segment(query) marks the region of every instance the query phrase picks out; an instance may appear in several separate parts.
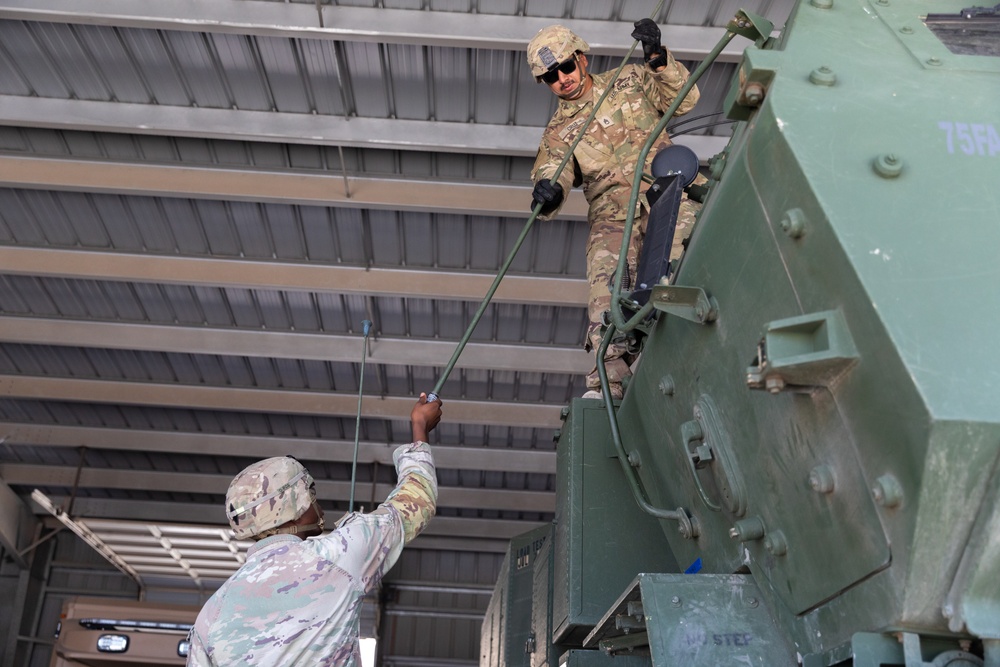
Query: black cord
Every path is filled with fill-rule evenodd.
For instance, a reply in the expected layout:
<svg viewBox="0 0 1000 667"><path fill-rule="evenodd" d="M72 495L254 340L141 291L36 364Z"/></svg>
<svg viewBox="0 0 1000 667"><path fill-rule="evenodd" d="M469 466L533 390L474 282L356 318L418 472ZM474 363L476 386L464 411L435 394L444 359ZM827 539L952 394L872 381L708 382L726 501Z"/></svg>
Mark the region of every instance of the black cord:
<svg viewBox="0 0 1000 667"><path fill-rule="evenodd" d="M722 111L704 114L692 117L685 117L684 119L677 122L671 126L666 128L665 131L669 134L675 128L706 118L719 115L723 113Z"/></svg>
<svg viewBox="0 0 1000 667"><path fill-rule="evenodd" d="M728 120L719 121L702 125L692 127L679 132L673 133L669 135L671 138L684 135L697 130L728 124L733 124L739 121L734 120Z"/></svg>

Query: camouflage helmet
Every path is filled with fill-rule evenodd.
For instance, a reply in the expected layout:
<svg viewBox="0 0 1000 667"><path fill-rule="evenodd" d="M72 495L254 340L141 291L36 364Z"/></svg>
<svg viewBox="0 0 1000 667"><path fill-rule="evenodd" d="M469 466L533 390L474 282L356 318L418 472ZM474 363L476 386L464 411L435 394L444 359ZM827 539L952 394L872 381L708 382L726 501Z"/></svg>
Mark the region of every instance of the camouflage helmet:
<svg viewBox="0 0 1000 667"><path fill-rule="evenodd" d="M556 24L542 29L535 35L529 43L527 50L527 60L533 76L537 79L543 74L568 59L576 52L586 53L589 49L589 45L581 38L564 26Z"/></svg>
<svg viewBox="0 0 1000 667"><path fill-rule="evenodd" d="M268 458L250 465L237 475L230 484L226 497L227 517L236 537L241 540L257 536L302 516L316 499L314 480L304 466L292 456Z"/></svg>

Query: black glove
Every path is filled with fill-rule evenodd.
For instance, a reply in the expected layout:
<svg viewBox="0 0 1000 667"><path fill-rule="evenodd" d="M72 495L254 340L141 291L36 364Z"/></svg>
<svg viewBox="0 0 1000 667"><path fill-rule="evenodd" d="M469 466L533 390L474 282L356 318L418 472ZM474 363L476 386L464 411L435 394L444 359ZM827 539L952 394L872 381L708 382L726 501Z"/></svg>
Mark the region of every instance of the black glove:
<svg viewBox="0 0 1000 667"><path fill-rule="evenodd" d="M562 201L564 195L562 186L557 183L553 184L549 179L542 179L537 182L533 188L531 210L533 211L538 204L543 204L539 212L542 215L546 215L556 210Z"/></svg>
<svg viewBox="0 0 1000 667"><path fill-rule="evenodd" d="M631 34L632 38L642 42L643 48L644 58L647 62L655 54L662 53L663 49L661 45L661 34L660 30L653 20L647 18L643 18L634 23L635 30Z"/></svg>

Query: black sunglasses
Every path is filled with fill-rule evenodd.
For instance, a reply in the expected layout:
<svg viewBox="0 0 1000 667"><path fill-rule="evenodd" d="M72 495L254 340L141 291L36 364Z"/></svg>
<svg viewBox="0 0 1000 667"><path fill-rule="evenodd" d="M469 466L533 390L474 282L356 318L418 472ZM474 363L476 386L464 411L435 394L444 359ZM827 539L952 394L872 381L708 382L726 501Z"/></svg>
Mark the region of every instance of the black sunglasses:
<svg viewBox="0 0 1000 667"><path fill-rule="evenodd" d="M572 58L564 62L544 73L540 77L543 82L550 85L556 83L559 79L559 71L566 75L573 73L577 68L577 57L575 54Z"/></svg>

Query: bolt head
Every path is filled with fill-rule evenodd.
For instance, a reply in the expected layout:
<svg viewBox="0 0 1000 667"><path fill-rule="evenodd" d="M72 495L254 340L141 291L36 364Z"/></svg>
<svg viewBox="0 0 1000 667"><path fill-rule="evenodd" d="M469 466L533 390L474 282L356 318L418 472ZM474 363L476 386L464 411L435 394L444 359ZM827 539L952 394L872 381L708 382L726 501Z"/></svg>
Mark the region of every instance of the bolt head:
<svg viewBox="0 0 1000 667"><path fill-rule="evenodd" d="M875 502L881 506L888 508L894 508L899 506L903 500L903 490L899 481L891 474L886 474L879 477L875 482L872 489L872 494Z"/></svg>
<svg viewBox="0 0 1000 667"><path fill-rule="evenodd" d="M887 179L898 177L901 173L903 168L903 163L902 159L894 154L889 153L887 154L882 154L876 157L873 163L873 170L880 176Z"/></svg>
<svg viewBox="0 0 1000 667"><path fill-rule="evenodd" d="M819 465L812 469L809 474L809 484L811 489L818 493L829 493L833 491L835 487L835 478L832 470L829 466L823 465Z"/></svg>
<svg viewBox="0 0 1000 667"><path fill-rule="evenodd" d="M813 70L809 75L809 80L812 84L820 86L834 86L837 81L837 77L833 70L827 66L822 66Z"/></svg>

